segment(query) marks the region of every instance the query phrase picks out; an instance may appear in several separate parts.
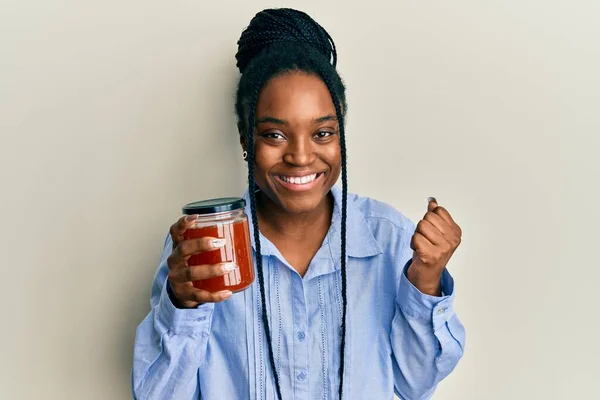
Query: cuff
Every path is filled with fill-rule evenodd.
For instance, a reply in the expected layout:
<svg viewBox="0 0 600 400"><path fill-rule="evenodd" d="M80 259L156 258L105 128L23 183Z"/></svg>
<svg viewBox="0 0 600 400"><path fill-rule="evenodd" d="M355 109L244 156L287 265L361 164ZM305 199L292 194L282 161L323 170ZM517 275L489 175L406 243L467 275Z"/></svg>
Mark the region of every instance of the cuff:
<svg viewBox="0 0 600 400"><path fill-rule="evenodd" d="M163 286L157 309L156 316L157 322L165 328L163 329L176 333L180 333L196 335L208 336L210 332L213 310L214 312L214 303L206 303L192 309L180 309L175 307L170 298L168 288L168 279Z"/></svg>
<svg viewBox="0 0 600 400"><path fill-rule="evenodd" d="M454 281L447 269L444 270L441 280L441 284L443 296L439 297L428 295L421 292L411 283L407 277L406 272L412 261L411 258L404 267L401 275L397 299L398 306L405 314L414 318L433 323L434 330L436 330L445 324L454 314L453 306L454 296Z"/></svg>

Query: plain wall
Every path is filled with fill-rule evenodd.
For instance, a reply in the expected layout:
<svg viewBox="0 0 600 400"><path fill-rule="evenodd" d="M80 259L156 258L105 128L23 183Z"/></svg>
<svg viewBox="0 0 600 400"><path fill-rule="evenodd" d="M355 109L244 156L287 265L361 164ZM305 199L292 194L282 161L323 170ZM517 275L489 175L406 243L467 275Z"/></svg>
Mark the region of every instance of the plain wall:
<svg viewBox="0 0 600 400"><path fill-rule="evenodd" d="M338 1L104 1L3 0L0 10L0 151L2 307L0 374L0 399L130 399L130 372L135 328L149 310L150 287L166 232L184 203L207 197L242 194L246 180L232 109L238 75L234 58L238 36L256 12L270 6L294 6L309 12L333 35L339 50L339 69L348 87L349 117L347 129L350 191L388 202L416 221L425 214L427 196L436 196L463 228L465 240L448 266L456 279L456 309L467 329L466 355L453 374L440 385L435 400L600 399L599 378L598 248L599 144L600 3L596 1Z"/></svg>

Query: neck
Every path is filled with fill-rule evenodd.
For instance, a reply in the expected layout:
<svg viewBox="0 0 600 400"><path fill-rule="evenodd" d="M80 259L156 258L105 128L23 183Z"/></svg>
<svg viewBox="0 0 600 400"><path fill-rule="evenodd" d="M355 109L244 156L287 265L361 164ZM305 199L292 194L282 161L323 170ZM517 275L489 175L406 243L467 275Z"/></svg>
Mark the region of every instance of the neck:
<svg viewBox="0 0 600 400"><path fill-rule="evenodd" d="M333 208L333 195L330 193L324 198L319 206L309 212L296 214L290 213L268 198L262 191L257 194L257 210L260 230L267 238L271 239L275 236L291 239L302 240L305 238L312 238L322 236L324 237L328 230L331 223Z"/></svg>

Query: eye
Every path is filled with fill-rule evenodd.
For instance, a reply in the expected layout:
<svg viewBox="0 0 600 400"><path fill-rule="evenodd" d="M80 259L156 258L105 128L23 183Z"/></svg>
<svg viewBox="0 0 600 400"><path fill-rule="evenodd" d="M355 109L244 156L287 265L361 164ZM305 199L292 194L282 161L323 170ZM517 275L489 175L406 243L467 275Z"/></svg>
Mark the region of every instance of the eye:
<svg viewBox="0 0 600 400"><path fill-rule="evenodd" d="M325 139L330 137L334 135L335 134L334 132L326 131L318 131L314 136L314 138L319 139Z"/></svg>
<svg viewBox="0 0 600 400"><path fill-rule="evenodd" d="M281 140L282 140L286 138L281 134L277 132L269 132L261 135L262 137L266 139Z"/></svg>

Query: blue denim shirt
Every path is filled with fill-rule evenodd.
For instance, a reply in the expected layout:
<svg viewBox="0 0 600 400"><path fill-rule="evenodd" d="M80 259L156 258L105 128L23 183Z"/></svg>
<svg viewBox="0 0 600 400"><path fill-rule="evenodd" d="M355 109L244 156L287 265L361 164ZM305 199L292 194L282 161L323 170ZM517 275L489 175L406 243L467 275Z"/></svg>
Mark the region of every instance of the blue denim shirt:
<svg viewBox="0 0 600 400"><path fill-rule="evenodd" d="M407 279L405 271L412 258L410 243L416 225L389 205L371 199L349 194L347 229L347 297L348 301L346 355L344 375L344 399L392 399L394 393L406 400L429 399L440 381L452 371L463 354L465 331L453 309L454 282L447 270L442 277L443 297L423 295ZM201 305L195 309L178 309L173 306L167 291L167 259L173 244L168 236L163 255L152 286L151 311L137 329L135 342L132 387L135 398L141 400L194 399L217 400L276 399L275 389L261 315L262 311L257 281L248 289L221 303ZM267 305L275 363L279 374L283 400L338 399L342 306L340 263L341 190L337 185L332 191L335 200L331 226L322 245L312 260L304 277L298 274L268 239L261 235L261 242Z"/></svg>

